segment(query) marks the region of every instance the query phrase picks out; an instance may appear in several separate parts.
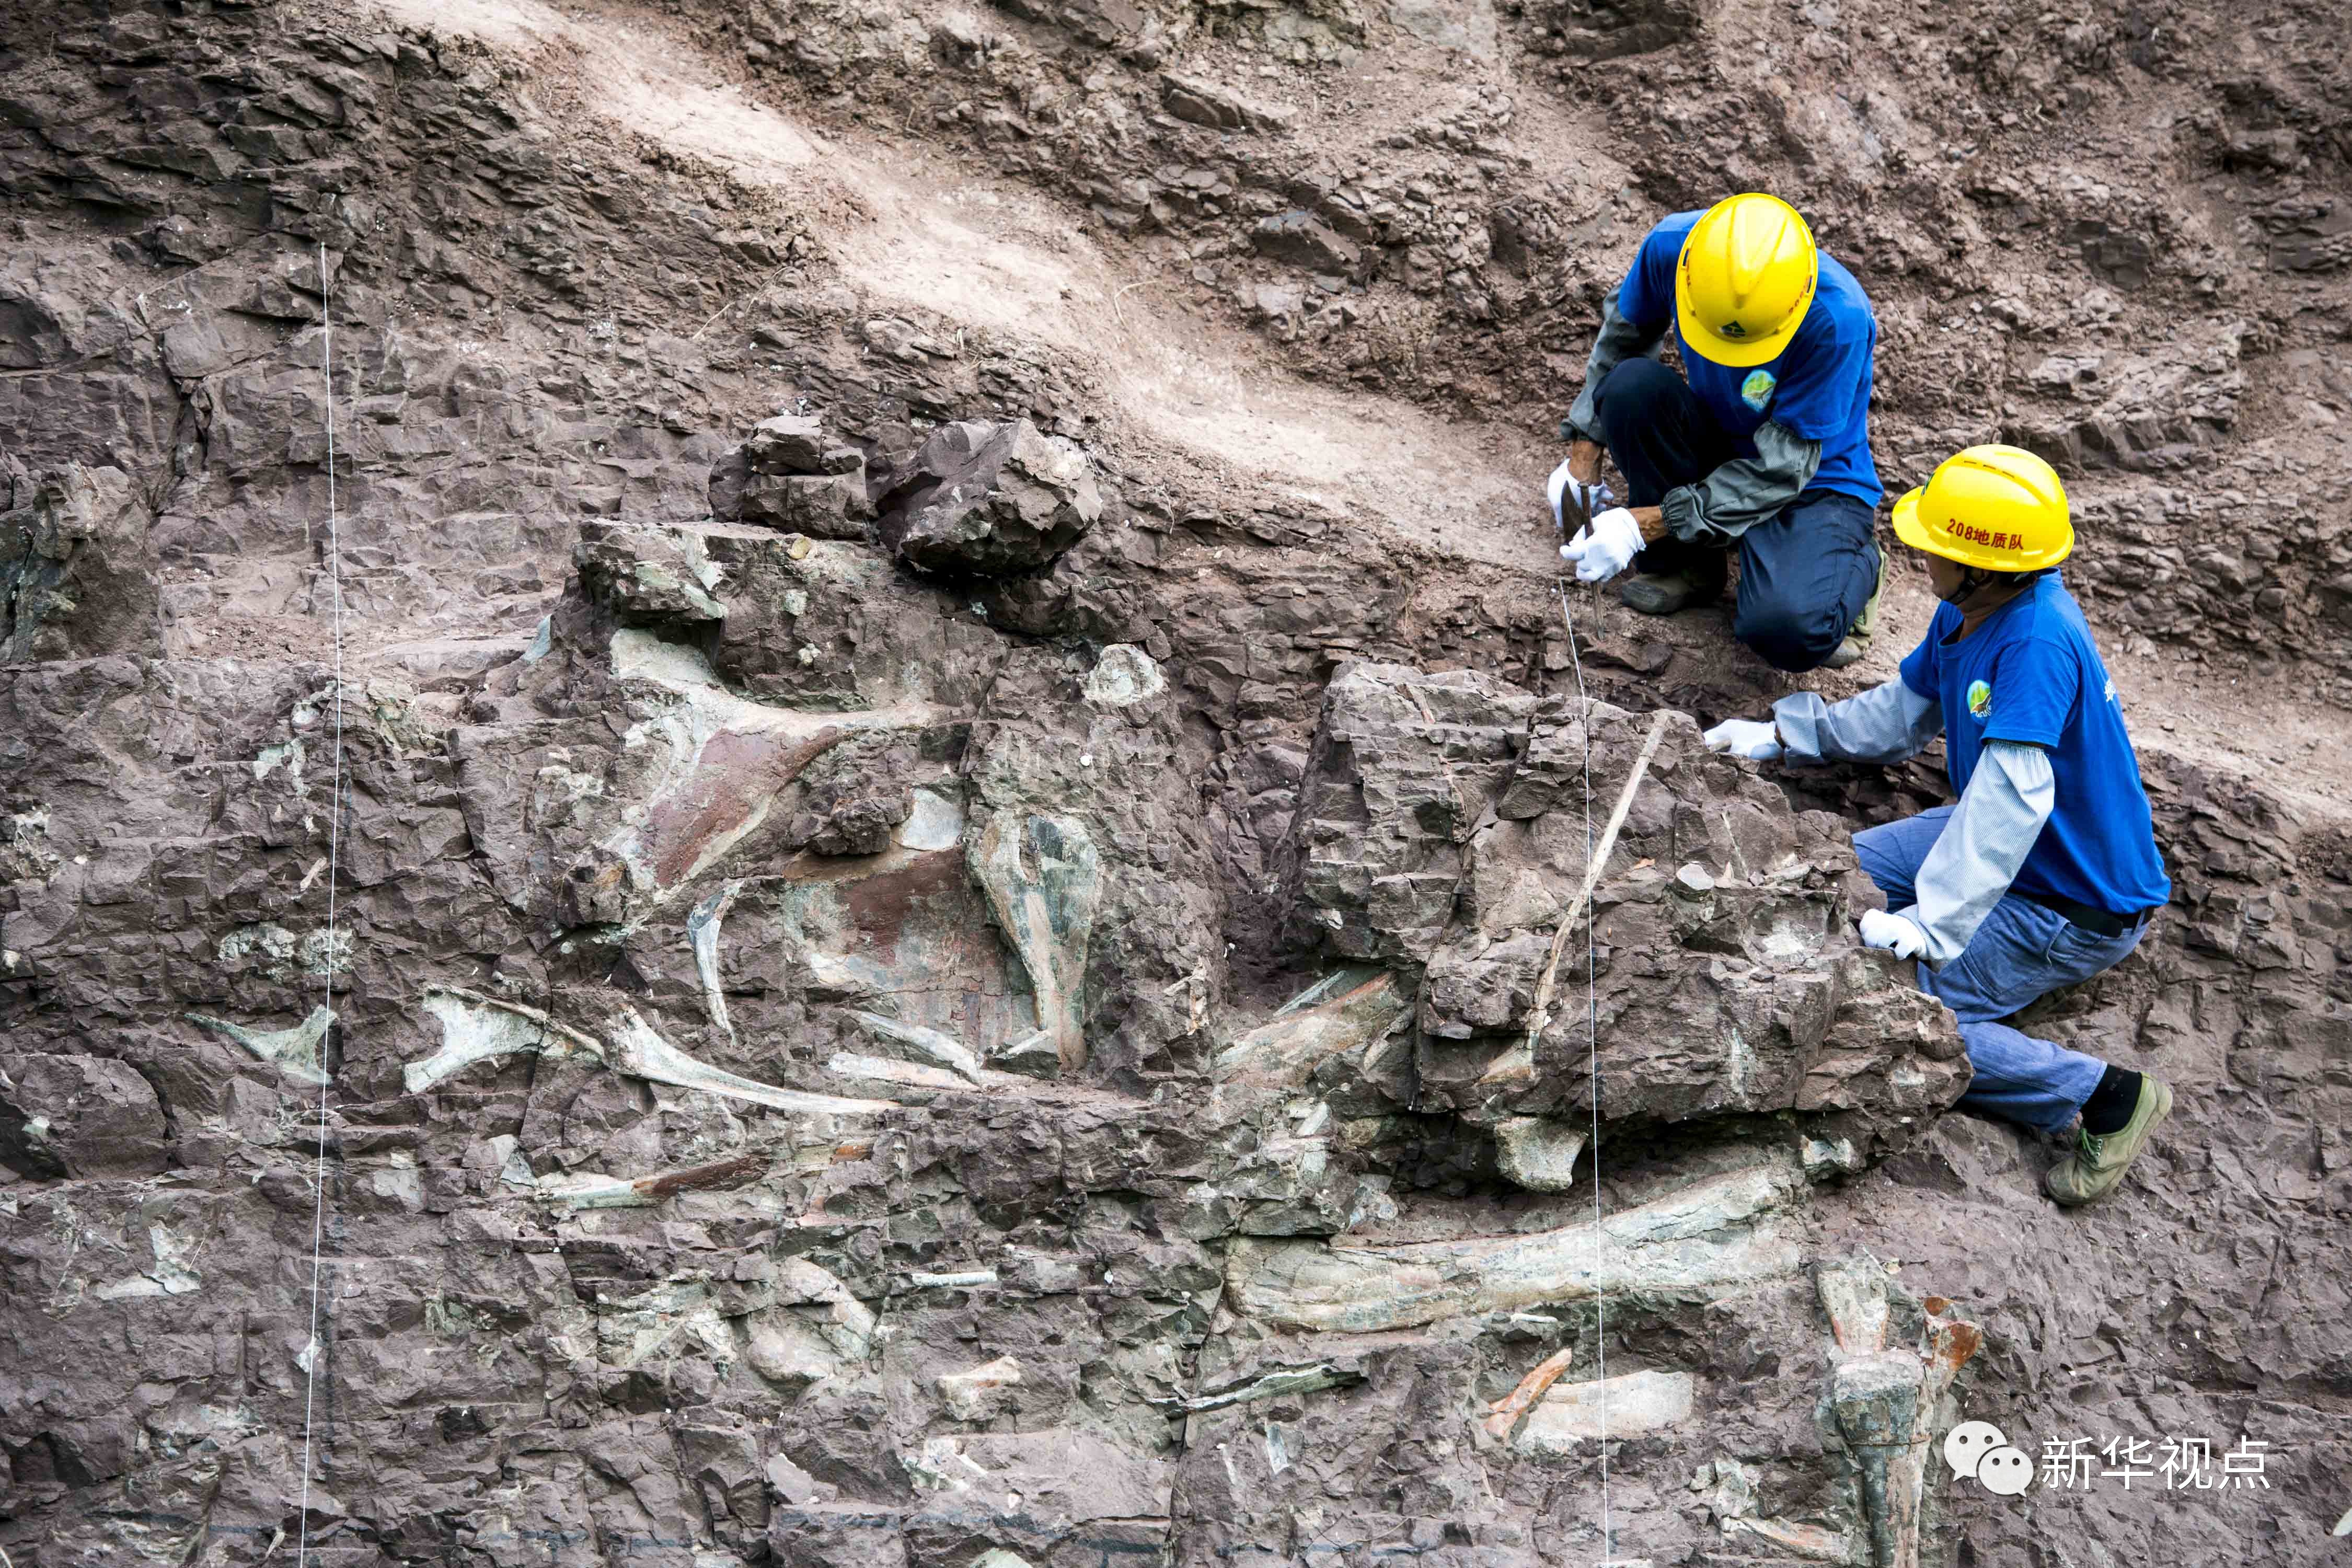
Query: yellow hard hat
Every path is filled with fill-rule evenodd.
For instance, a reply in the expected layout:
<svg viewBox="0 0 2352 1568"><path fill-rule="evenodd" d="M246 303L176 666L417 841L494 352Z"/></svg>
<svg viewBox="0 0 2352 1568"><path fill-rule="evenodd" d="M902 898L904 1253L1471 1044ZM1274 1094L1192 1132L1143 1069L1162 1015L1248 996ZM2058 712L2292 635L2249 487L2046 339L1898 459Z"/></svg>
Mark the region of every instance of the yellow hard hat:
<svg viewBox="0 0 2352 1568"><path fill-rule="evenodd" d="M2074 541L2068 501L2057 474L2046 461L2030 452L2000 444L1969 447L1940 463L1927 486L1911 489L1895 503L1892 524L1898 538L1910 546L1976 568L2001 572L2027 572L2055 566L2071 553Z"/></svg>
<svg viewBox="0 0 2352 1568"><path fill-rule="evenodd" d="M1684 348L1717 363L1743 368L1764 364L1778 357L1800 328L1816 291L1818 255L1809 226L1792 206L1771 195L1749 193L1727 198L1707 210L1686 237L1679 257L1675 287L1677 322Z"/></svg>

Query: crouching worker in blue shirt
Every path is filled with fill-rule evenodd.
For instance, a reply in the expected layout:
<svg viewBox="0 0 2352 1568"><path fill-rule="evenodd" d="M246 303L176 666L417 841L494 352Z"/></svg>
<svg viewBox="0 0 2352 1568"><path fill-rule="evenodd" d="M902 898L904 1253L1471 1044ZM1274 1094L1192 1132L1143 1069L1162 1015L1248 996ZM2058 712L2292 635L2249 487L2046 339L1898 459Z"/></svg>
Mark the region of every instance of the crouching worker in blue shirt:
<svg viewBox="0 0 2352 1568"><path fill-rule="evenodd" d="M2044 1188L2061 1205L2083 1205L2111 1192L2171 1108L2172 1093L2160 1080L2026 1035L2003 1021L2053 990L2086 980L2126 957L2171 892L2152 833L2151 814L2117 699L2080 609L2053 569L2071 552L2074 536L2063 487L2046 462L2018 448L1984 445L1958 453L1895 504L1893 527L1902 542L1928 554L1931 584L1942 605L1897 679L1834 705L1804 692L1779 700L1770 721L1731 720L1706 732L1709 748L1756 760L1900 762L1945 734L1948 776L1959 802L1855 835L1858 861L1886 896L1888 909L1860 917L1863 942L1922 962L1919 984L1954 1012L1975 1073L1961 1106L2055 1132L2081 1116L2074 1152L2047 1173Z"/></svg>
<svg viewBox="0 0 2352 1568"><path fill-rule="evenodd" d="M1732 635L1773 667L1790 672L1845 666L1864 656L1885 569L1873 531L1881 493L1867 437L1877 327L1867 298L1849 270L1817 249L1803 217L1779 198L1751 192L1664 219L1647 236L1605 310L1580 394L1561 427L1570 450L1548 484L1555 526L1580 525L1560 551L1584 584L1605 583L1633 568L1619 587L1621 602L1643 614L1664 616L1720 598L1734 552L1740 569ZM1621 469L1631 493L1622 506L1600 475L1604 448ZM1679 343L1685 375L1658 362L1669 327Z"/></svg>

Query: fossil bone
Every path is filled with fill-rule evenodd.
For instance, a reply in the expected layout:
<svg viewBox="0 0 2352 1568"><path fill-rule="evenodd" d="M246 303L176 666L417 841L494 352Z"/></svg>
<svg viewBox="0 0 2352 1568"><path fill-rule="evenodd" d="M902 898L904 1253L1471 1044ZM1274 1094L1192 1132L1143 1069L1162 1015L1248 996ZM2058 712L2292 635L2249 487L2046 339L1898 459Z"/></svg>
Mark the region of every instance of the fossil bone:
<svg viewBox="0 0 2352 1568"><path fill-rule="evenodd" d="M1064 1073L1084 1067L1088 1054L1083 1030L1083 989L1088 939L1100 896L1100 859L1085 826L1074 818L997 812L970 853L970 864L1001 926L1030 975L1041 1027L1051 1035Z"/></svg>
<svg viewBox="0 0 2352 1568"><path fill-rule="evenodd" d="M738 879L698 903L688 916L688 931L708 1012L713 1023L732 1040L734 1034L725 997L720 988L719 954L721 922L744 883Z"/></svg>
<svg viewBox="0 0 2352 1568"><path fill-rule="evenodd" d="M935 1064L945 1068L975 1084L980 1082L981 1066L977 1058L957 1039L939 1030L890 1019L870 1012L853 1011L852 1016L876 1036L914 1047Z"/></svg>
<svg viewBox="0 0 2352 1568"><path fill-rule="evenodd" d="M827 1072L859 1084L880 1084L910 1090L935 1092L961 1092L975 1087L972 1082L945 1069L898 1058L839 1051L825 1061Z"/></svg>
<svg viewBox="0 0 2352 1568"><path fill-rule="evenodd" d="M1679 1425L1690 1418L1695 1404L1694 1379L1686 1373L1643 1370L1601 1380L1572 1384L1555 1384L1530 1413L1512 1445L1519 1452L1555 1457L1573 1456L1581 1440L1633 1436Z"/></svg>
<svg viewBox="0 0 2352 1568"><path fill-rule="evenodd" d="M866 1114L901 1109L897 1101L845 1098L789 1089L745 1079L713 1067L677 1049L649 1026L635 1010L625 1006L613 1022L611 1065L624 1073L678 1087L693 1089L787 1111L815 1114Z"/></svg>
<svg viewBox="0 0 2352 1568"><path fill-rule="evenodd" d="M951 1416L961 1421L984 1420L991 1415L993 1403L990 1396L1004 1388L1023 1383L1023 1369L1018 1360L1008 1354L963 1373L941 1374L933 1381Z"/></svg>
<svg viewBox="0 0 2352 1568"><path fill-rule="evenodd" d="M1830 1320L1841 1352L1851 1355L1874 1354L1884 1349L1889 1312L1885 1294L1885 1271L1883 1265L1866 1254L1841 1261L1820 1264L1816 1273L1817 1294Z"/></svg>
<svg viewBox="0 0 2352 1568"><path fill-rule="evenodd" d="M441 1025L444 1044L433 1056L404 1067L404 1082L408 1093L419 1092L478 1062L517 1053L560 1057L576 1054L604 1060L604 1047L592 1037L552 1019L541 1009L482 995L453 986L428 986L422 1005Z"/></svg>
<svg viewBox="0 0 2352 1568"><path fill-rule="evenodd" d="M1243 1404L1333 1388L1353 1386L1365 1381L1363 1373L1318 1363L1311 1366L1276 1369L1248 1382L1223 1390L1182 1400L1153 1401L1163 1407L1187 1414L1198 1414Z"/></svg>
<svg viewBox="0 0 2352 1568"><path fill-rule="evenodd" d="M1855 1461L1863 1506L1868 1527L1870 1561L1878 1568L1920 1568L1920 1534L1927 1464L1937 1411L1959 1369L1982 1345L1983 1334L1976 1324L1948 1316L1949 1301L1929 1297L1926 1333L1920 1350L1883 1348L1888 1315L1885 1266L1866 1253L1817 1268L1816 1287L1840 1347L1832 1373L1831 1403Z"/></svg>
<svg viewBox="0 0 2352 1568"><path fill-rule="evenodd" d="M1797 1242L1772 1224L1769 1216L1802 1180L1791 1167L1777 1162L1700 1182L1610 1217L1602 1226L1583 1225L1522 1236L1350 1248L1307 1242L1238 1240L1228 1252L1228 1300L1244 1316L1303 1328L1359 1332L1412 1326L1448 1318L1636 1291L1658 1294L1702 1293L1793 1273L1800 1260Z"/></svg>
<svg viewBox="0 0 2352 1568"><path fill-rule="evenodd" d="M1565 1346L1528 1372L1511 1393L1490 1405L1490 1414L1482 1425L1487 1435L1499 1439L1505 1438L1527 1409L1569 1368L1572 1358L1572 1349Z"/></svg>
<svg viewBox="0 0 2352 1568"><path fill-rule="evenodd" d="M1530 1192L1560 1193L1571 1190L1577 1161L1588 1141L1586 1133L1558 1121L1534 1117L1509 1117L1497 1123L1495 1130L1500 1174L1515 1184Z"/></svg>
<svg viewBox="0 0 2352 1568"><path fill-rule="evenodd" d="M768 1168L770 1163L763 1155L749 1154L685 1169L629 1180L590 1174L541 1177L535 1185L540 1196L575 1209L649 1206L680 1191L740 1184L740 1179Z"/></svg>
<svg viewBox="0 0 2352 1568"><path fill-rule="evenodd" d="M1317 1065L1328 1058L1369 1046L1408 1010L1391 973L1352 966L1339 971L1300 994L1266 1022L1241 1036L1216 1056L1213 1072L1218 1080L1280 1088L1303 1086Z"/></svg>
<svg viewBox="0 0 2352 1568"><path fill-rule="evenodd" d="M289 1030L254 1031L222 1019L197 1014L185 1015L189 1021L236 1042L260 1059L274 1064L284 1076L307 1084L324 1085L331 1080L321 1067L320 1045L334 1019L334 1014L323 1005L316 1007L301 1024Z"/></svg>

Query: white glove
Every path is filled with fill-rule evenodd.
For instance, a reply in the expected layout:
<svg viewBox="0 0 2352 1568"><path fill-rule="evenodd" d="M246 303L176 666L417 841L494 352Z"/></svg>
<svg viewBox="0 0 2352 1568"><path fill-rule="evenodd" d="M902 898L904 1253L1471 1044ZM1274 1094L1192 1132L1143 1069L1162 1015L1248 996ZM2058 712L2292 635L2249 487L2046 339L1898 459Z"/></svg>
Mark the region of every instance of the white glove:
<svg viewBox="0 0 2352 1568"><path fill-rule="evenodd" d="M1859 922L1860 938L1865 946L1889 951L1900 959L1916 958L1926 948L1926 935L1915 922L1905 917L1882 910L1869 910L1863 913Z"/></svg>
<svg viewBox="0 0 2352 1568"><path fill-rule="evenodd" d="M1588 584L1604 583L1622 572L1645 545L1633 512L1622 507L1601 511L1560 551L1563 560L1576 563L1578 581Z"/></svg>
<svg viewBox="0 0 2352 1568"><path fill-rule="evenodd" d="M1573 504L1584 519L1589 520L1613 505L1616 498L1605 480L1597 476L1589 485L1576 479L1570 471L1572 459L1563 460L1552 473L1548 482L1548 491L1557 530L1565 534L1565 506Z"/></svg>
<svg viewBox="0 0 2352 1568"><path fill-rule="evenodd" d="M1754 761L1769 761L1780 757L1782 750L1775 722L1771 721L1759 721L1733 719L1726 721L1704 732L1703 740L1709 751Z"/></svg>

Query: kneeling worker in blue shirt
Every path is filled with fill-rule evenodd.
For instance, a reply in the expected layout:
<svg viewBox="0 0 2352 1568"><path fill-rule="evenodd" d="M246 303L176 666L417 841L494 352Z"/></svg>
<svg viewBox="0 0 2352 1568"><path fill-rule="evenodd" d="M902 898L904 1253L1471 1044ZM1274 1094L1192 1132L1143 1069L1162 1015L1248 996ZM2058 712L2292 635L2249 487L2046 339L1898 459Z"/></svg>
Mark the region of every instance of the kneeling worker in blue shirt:
<svg viewBox="0 0 2352 1568"><path fill-rule="evenodd" d="M1877 329L1868 300L1850 271L1818 250L1803 217L1778 198L1753 192L1664 219L1643 240L1625 278L1607 302L1582 390L1561 429L1572 444L1549 485L1555 524L1583 523L1561 551L1584 583L1604 583L1633 566L1618 596L1638 612L1664 616L1720 596L1733 551L1740 563L1732 635L1774 667L1789 671L1841 667L1863 657L1885 566L1874 538L1874 510L1882 495L1867 439ZM1626 479L1629 505L1621 507L1600 474L1604 448ZM1669 326L1681 345L1683 376L1657 362Z"/></svg>
<svg viewBox="0 0 2352 1568"><path fill-rule="evenodd" d="M2151 814L2116 696L2078 605L2053 570L2074 541L2063 489L2048 464L2019 448L1987 445L1958 453L1895 504L1896 537L1928 554L1931 584L1942 605L1895 679L1833 705L1809 692L1780 700L1770 721L1729 721L1706 732L1709 748L1757 760L1901 762L1944 734L1948 776L1959 802L1855 835L1858 861L1885 894L1888 907L1860 917L1864 943L1921 960L1920 985L1954 1011L1975 1072L1961 1106L2055 1132L2080 1115L2075 1152L2047 1173L2044 1188L2062 1205L2083 1205L2111 1192L2173 1104L2162 1081L2026 1035L2003 1021L2052 990L2088 979L2127 956L2171 891L2152 832Z"/></svg>

